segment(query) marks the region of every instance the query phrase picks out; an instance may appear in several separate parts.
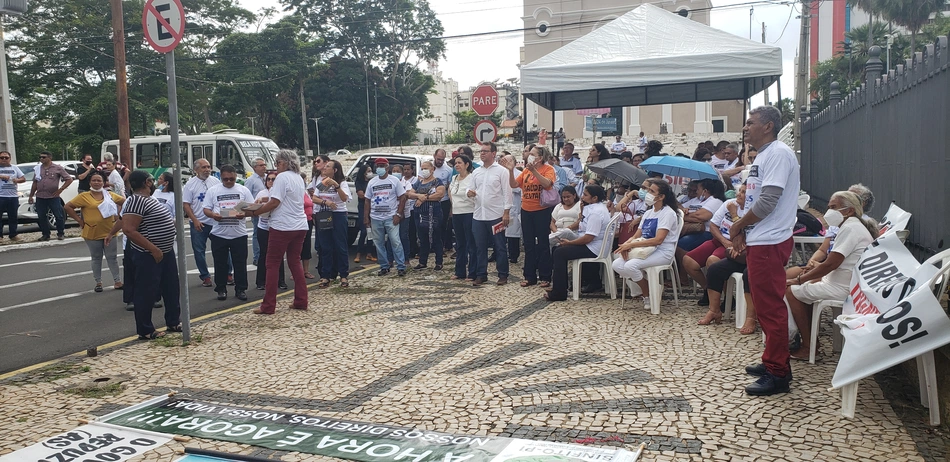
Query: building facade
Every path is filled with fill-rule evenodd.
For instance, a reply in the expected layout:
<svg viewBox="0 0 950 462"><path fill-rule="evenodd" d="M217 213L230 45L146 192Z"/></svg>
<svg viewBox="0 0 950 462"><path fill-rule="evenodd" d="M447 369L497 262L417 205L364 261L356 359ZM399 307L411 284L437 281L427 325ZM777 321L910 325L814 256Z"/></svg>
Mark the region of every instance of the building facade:
<svg viewBox="0 0 950 462"><path fill-rule="evenodd" d="M418 132L417 139L420 143L438 144L443 142L445 136L458 130L458 124L455 115L459 110L459 98L458 83L451 78L445 79L434 64L429 66L428 72L432 77L435 83L433 91L427 95L429 107L428 116L417 123Z"/></svg>
<svg viewBox="0 0 950 462"><path fill-rule="evenodd" d="M642 0L524 0L524 45L521 55L521 64L528 64L584 35L591 32L639 6ZM648 136L660 133L696 133L739 132L744 121L743 101L721 101L610 108L610 116L618 119L618 134L633 137L643 130ZM585 130L585 116L573 111L561 111L553 113L528 100L525 112L529 129L534 126L554 131L563 127L568 138L592 137L593 133ZM710 25L711 0L669 0L653 4L703 24Z"/></svg>

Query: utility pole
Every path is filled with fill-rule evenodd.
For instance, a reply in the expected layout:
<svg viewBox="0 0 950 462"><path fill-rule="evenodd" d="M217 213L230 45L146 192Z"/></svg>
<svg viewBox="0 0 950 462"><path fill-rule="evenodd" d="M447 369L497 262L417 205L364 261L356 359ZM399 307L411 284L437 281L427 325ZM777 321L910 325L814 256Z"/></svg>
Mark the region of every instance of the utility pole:
<svg viewBox="0 0 950 462"><path fill-rule="evenodd" d="M375 122L375 142L377 147L379 146L379 142L378 135L379 131L378 124L378 85L374 82L374 100Z"/></svg>
<svg viewBox="0 0 950 462"><path fill-rule="evenodd" d="M808 93L809 61L810 7L811 0L802 0L802 9L800 35L798 73L795 91L795 107L800 108L807 107L809 102ZM795 144L794 149L799 152L801 148L801 117L795 117Z"/></svg>
<svg viewBox="0 0 950 462"><path fill-rule="evenodd" d="M8 81L5 54L5 44L3 35L2 24L0 24L0 90L2 101L2 119L0 125L0 147L10 153L11 157L11 164L15 165L17 161L12 120L9 85ZM4 16L1 14L0 13L0 19ZM6 12L0 11L2 14Z"/></svg>
<svg viewBox="0 0 950 462"><path fill-rule="evenodd" d="M320 144L319 127L319 120L323 118L322 117L319 117L315 118L310 118L315 122L316 134L316 140L317 150L315 153L315 157L321 154Z"/></svg>
<svg viewBox="0 0 950 462"><path fill-rule="evenodd" d="M304 80L302 76L299 79L299 92L301 115L303 126L303 132L304 150L305 156L310 150L309 141L308 126L306 114L306 105L304 97L304 89L303 84Z"/></svg>
<svg viewBox="0 0 950 462"><path fill-rule="evenodd" d="M762 28L761 39L763 44L766 44L766 26L764 21L760 24L762 24ZM769 98L769 92L767 87L765 90L764 97L764 101L765 105L770 105Z"/></svg>
<svg viewBox="0 0 950 462"><path fill-rule="evenodd" d="M258 116L245 116L251 121L252 135L255 135L255 122L254 122L257 117Z"/></svg>
<svg viewBox="0 0 950 462"><path fill-rule="evenodd" d="M368 148L372 148L371 122L370 115L370 108L368 86L369 83L368 78L368 63L364 63L364 67L366 98L367 120L367 132Z"/></svg>
<svg viewBox="0 0 950 462"><path fill-rule="evenodd" d="M127 86L126 57L122 0L110 0L112 19L114 58L116 70L116 91L118 123L119 149L119 160L126 165L133 165L131 153Z"/></svg>

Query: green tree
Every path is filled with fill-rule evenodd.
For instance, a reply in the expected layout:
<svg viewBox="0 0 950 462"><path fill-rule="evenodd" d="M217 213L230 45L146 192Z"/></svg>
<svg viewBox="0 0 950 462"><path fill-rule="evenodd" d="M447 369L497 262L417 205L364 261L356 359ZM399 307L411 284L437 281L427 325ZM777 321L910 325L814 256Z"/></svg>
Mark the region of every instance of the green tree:
<svg viewBox="0 0 950 462"><path fill-rule="evenodd" d="M930 15L939 13L945 5L945 0L876 0L882 15L889 20L908 29L911 33L910 44L910 50L916 50L916 39L918 34L924 26L930 22Z"/></svg>
<svg viewBox="0 0 950 462"><path fill-rule="evenodd" d="M781 102L778 107L781 112L782 116L782 124L783 126L797 119L797 111L795 108L795 104L793 98L783 98Z"/></svg>

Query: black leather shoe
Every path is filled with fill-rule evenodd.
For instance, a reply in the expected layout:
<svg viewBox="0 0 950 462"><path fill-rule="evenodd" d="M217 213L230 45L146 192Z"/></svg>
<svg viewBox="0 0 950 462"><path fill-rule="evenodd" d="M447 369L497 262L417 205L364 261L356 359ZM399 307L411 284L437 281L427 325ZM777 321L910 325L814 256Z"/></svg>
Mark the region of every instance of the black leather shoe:
<svg viewBox="0 0 950 462"><path fill-rule="evenodd" d="M592 293L600 292L604 290L603 286L599 286L590 285L586 286L582 286L581 291L581 293L587 294Z"/></svg>
<svg viewBox="0 0 950 462"><path fill-rule="evenodd" d="M236 298L243 301L246 301L248 298L245 291L238 291L236 294Z"/></svg>
<svg viewBox="0 0 950 462"><path fill-rule="evenodd" d="M492 253L488 258L488 260L487 261L491 263L491 262L495 262L497 258L495 253Z"/></svg>
<svg viewBox="0 0 950 462"><path fill-rule="evenodd" d="M220 300L226 300L227 298L227 292L218 292L217 295L217 299Z"/></svg>
<svg viewBox="0 0 950 462"><path fill-rule="evenodd" d="M746 373L750 375L760 377L768 373L766 368L763 363L759 363L755 365L746 366L745 369ZM788 374L785 379L789 382L793 381L793 376L790 367Z"/></svg>
<svg viewBox="0 0 950 462"><path fill-rule="evenodd" d="M262 285L257 285L256 288L256 290L265 290L265 287Z"/></svg>
<svg viewBox="0 0 950 462"><path fill-rule="evenodd" d="M427 265L421 264L419 264L413 267L414 270L419 270L427 268Z"/></svg>
<svg viewBox="0 0 950 462"><path fill-rule="evenodd" d="M397 270L397 276L400 277L404 277L406 274L406 270L404 269L400 269L402 270Z"/></svg>
<svg viewBox="0 0 950 462"><path fill-rule="evenodd" d="M746 394L753 396L768 396L781 393L787 393L790 391L789 384L789 379L785 377L777 377L767 372L765 375L759 377L756 381L745 388Z"/></svg>
<svg viewBox="0 0 950 462"><path fill-rule="evenodd" d="M286 283L282 282L278 284L278 288L281 290L286 290L289 288Z"/></svg>
<svg viewBox="0 0 950 462"><path fill-rule="evenodd" d="M483 277L476 277L472 283L472 286L476 286L474 287L480 286L485 283L487 279Z"/></svg>
<svg viewBox="0 0 950 462"><path fill-rule="evenodd" d="M708 292L704 291L702 296L697 303L698 306L709 306L710 302L709 301Z"/></svg>
<svg viewBox="0 0 950 462"><path fill-rule="evenodd" d="M380 277L388 275L390 271L389 269L380 269L377 274L377 276L381 276Z"/></svg>

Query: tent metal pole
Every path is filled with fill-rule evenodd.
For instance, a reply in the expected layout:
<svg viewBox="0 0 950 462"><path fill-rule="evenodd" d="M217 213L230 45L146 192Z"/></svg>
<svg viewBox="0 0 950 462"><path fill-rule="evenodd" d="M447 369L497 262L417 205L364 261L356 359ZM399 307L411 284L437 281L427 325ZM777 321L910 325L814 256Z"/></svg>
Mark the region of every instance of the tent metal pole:
<svg viewBox="0 0 950 462"><path fill-rule="evenodd" d="M748 116L748 99L744 99L743 102L743 120L742 118L743 125L745 124L745 120ZM741 137L740 139L743 146L745 146L744 137L744 131L741 131Z"/></svg>
<svg viewBox="0 0 950 462"><path fill-rule="evenodd" d="M522 119L522 125L523 147L528 145L527 136L527 100L526 96L522 93L522 106L523 110Z"/></svg>
<svg viewBox="0 0 950 462"><path fill-rule="evenodd" d="M555 112L553 108L551 110L551 132L557 133L554 129L555 121ZM551 151L555 153L557 153L556 148L556 142L555 137L552 136L551 139L552 146L551 147Z"/></svg>

